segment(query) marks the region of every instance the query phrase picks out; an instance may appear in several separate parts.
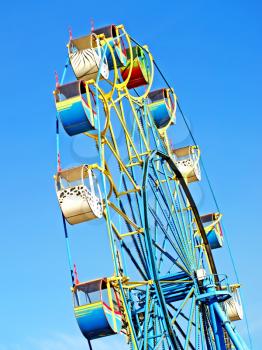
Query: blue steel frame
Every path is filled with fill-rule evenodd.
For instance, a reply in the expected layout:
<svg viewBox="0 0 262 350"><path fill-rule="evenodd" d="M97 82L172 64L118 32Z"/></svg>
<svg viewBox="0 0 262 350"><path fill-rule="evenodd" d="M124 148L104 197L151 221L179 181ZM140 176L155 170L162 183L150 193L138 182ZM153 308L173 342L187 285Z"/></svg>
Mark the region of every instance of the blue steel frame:
<svg viewBox="0 0 262 350"><path fill-rule="evenodd" d="M131 348L135 350L202 349L218 350L231 349L233 344L237 350L246 350L247 347L228 318L223 309L223 302L231 296L229 291L223 289L218 277L211 250L196 206L186 183L178 169L163 137L157 128L147 107L146 99L135 100L130 97L127 88L123 88L121 92L117 91L108 102L111 112L108 131L106 135L101 134L98 99L101 92L96 90L96 114L97 138L93 138L97 146L101 168L106 169L112 178L114 197L107 198L107 176L102 172L101 179L102 191L104 195L105 220L111 248L116 286L121 296L125 329ZM64 220L64 225L72 279L74 283L67 225ZM202 268L208 272L208 276L199 282L196 271ZM123 135L124 143L118 144L113 130L118 130ZM59 131L57 145L58 163L60 162L59 139ZM230 339L230 347L226 346L225 331ZM100 85L98 73L96 84ZM106 56L106 46L103 55Z"/></svg>

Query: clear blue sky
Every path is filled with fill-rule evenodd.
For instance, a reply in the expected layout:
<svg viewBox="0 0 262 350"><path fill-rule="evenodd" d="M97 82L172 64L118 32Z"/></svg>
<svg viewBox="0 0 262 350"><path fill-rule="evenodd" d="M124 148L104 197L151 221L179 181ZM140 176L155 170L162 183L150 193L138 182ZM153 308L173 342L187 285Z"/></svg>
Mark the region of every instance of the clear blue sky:
<svg viewBox="0 0 262 350"><path fill-rule="evenodd" d="M261 255L262 238L260 222L261 214L261 150L262 50L261 46L262 26L262 6L260 1L251 0L213 1L134 1L130 2L46 0L42 1L6 1L1 4L1 120L1 177L2 189L0 251L1 277L0 350L81 350L87 348L73 317L71 302L70 287L60 213L57 205L52 177L55 171L55 112L52 94L55 68L61 74L66 57L66 45L68 38L68 27L72 26L74 35L86 34L90 29L90 17L94 18L96 27L112 23L123 23L129 32L142 43L148 44L160 66L175 89L199 144L221 208L245 297L245 302L255 349L260 349L262 342L262 290ZM98 276L107 273L104 261L86 246L87 270L98 271ZM217 258L219 271L231 270L220 251ZM102 242L100 249L106 257L108 252L106 244ZM109 343L100 344L98 349L109 349ZM117 349L116 340L111 339L110 344ZM240 327L245 335L244 326Z"/></svg>

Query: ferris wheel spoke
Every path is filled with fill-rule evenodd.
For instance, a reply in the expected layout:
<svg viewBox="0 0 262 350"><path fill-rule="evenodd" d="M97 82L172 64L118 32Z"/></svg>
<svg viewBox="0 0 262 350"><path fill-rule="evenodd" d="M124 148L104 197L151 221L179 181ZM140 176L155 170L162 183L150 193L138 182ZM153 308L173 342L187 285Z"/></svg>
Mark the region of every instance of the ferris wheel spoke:
<svg viewBox="0 0 262 350"><path fill-rule="evenodd" d="M153 245L171 262L172 262L172 266L176 266L177 267L184 272L189 276L191 276L190 272L182 265L178 262L178 259L180 258L174 258L170 253L166 251L153 240ZM172 268L167 271L167 275L168 273L169 275Z"/></svg>
<svg viewBox="0 0 262 350"><path fill-rule="evenodd" d="M184 349L182 345L182 339L186 340L186 334L182 327L181 327L177 321L174 324L176 328L177 329L175 330L179 332L176 332L178 336L178 337L180 340L180 345L181 349ZM189 345L190 349L196 350L194 349L196 348L192 345L193 344L189 342ZM171 313L170 316L172 316Z"/></svg>
<svg viewBox="0 0 262 350"><path fill-rule="evenodd" d="M159 227L170 244L170 245L176 253L175 255L181 260L183 266L186 266L183 268L187 270L185 271L189 271L188 268L188 264L186 260L186 258L184 254L181 250L178 245L175 245L175 244L171 237L169 236L168 231L166 231L162 224L162 222L161 220L152 208L149 206L148 208L150 213L151 213L156 222L158 223ZM159 249L163 252L164 252L163 249ZM175 261L174 259L173 262Z"/></svg>
<svg viewBox="0 0 262 350"><path fill-rule="evenodd" d="M174 323L175 328L177 329L184 339L185 343L183 349L188 349L186 348L197 350L199 349L198 344L198 337L196 341L196 338L193 345L192 341L194 340L190 335L190 334L193 328L195 336L200 334L199 333L199 328L197 323L196 320L199 316L197 312L197 308L195 300L195 299L194 295L191 300L191 311L189 316L188 316L182 311L179 312L179 317L181 317L188 323L187 332L185 332L180 324L177 320ZM170 308L171 309L176 312L179 311L177 310L179 309L170 303L168 304ZM170 310L170 316L172 319L172 313Z"/></svg>
<svg viewBox="0 0 262 350"><path fill-rule="evenodd" d="M192 329L194 329L196 333L196 325L194 321L195 319L196 306L195 303L195 299L194 295L191 299L191 303L189 316L186 316L183 311L180 311L179 314L174 322L174 326L177 331L179 332L184 340L184 344L183 349L199 349L192 342L193 340L191 336ZM186 321L187 325L187 329L185 332L178 321L179 316L181 319L181 317ZM177 312L178 308L174 307L172 304L168 304L170 308ZM172 314L170 310L170 316L172 319Z"/></svg>
<svg viewBox="0 0 262 350"><path fill-rule="evenodd" d="M178 310L179 309L172 304L173 303L168 303L168 305L172 310L177 312ZM187 321L189 321L189 317L181 311L180 314L180 316L186 320ZM196 326L196 323L192 321L193 326ZM171 311L170 313L171 317L172 317Z"/></svg>
<svg viewBox="0 0 262 350"><path fill-rule="evenodd" d="M174 210L174 214L176 217L178 224L179 222L180 229L182 233L182 237L184 237L184 244L186 247L192 263L194 262L194 251L193 240L191 235L192 227L192 223L188 214L186 217L185 213L189 213L187 209L188 206L184 200L180 198L181 190L177 182L172 181L168 181L168 178L166 168L162 161L162 170L164 174L165 178L165 184L167 184L169 195L172 201L172 206L177 210ZM173 192L171 190L171 185L175 183L175 188Z"/></svg>
<svg viewBox="0 0 262 350"><path fill-rule="evenodd" d="M199 269L203 266L204 268L203 256L204 258L204 250L199 248L195 248L198 250L199 250L198 255L197 265L197 269Z"/></svg>
<svg viewBox="0 0 262 350"><path fill-rule="evenodd" d="M189 344L191 343L190 340L191 333L192 329L193 322L195 311L195 296L192 297L190 313L188 324L186 335L186 341L185 339L184 349L188 349Z"/></svg>
<svg viewBox="0 0 262 350"><path fill-rule="evenodd" d="M170 211L170 207L171 203L168 203L164 193L162 191L161 187L159 188L155 188L155 181L149 174L149 179L152 181L149 181L149 182L151 189L155 191L157 193L154 193L155 198L163 215L166 221L166 223L169 227L171 225L170 222L172 222L172 223L174 226L175 231L179 239L179 234L181 234L182 233L181 228L174 223L174 219L171 211L171 214ZM168 217L167 213L169 213L170 217ZM165 209L163 207L164 205Z"/></svg>
<svg viewBox="0 0 262 350"><path fill-rule="evenodd" d="M176 187L174 193L173 192L172 194L170 181L167 175L165 167L162 161L161 164L162 170L164 174L164 179L166 186L168 190L168 198L170 198L172 203L172 207L177 209L178 210L173 210L173 212L176 216L177 221L181 232L185 235L189 232L188 231L185 222L184 213L184 209L185 205L183 206L182 206L178 196L178 201L175 202L174 198L176 194L180 192L178 188L176 181L175 183ZM161 181L160 187L162 184L162 188L163 186ZM154 168L155 172L156 172L155 166ZM177 214L180 213L180 215Z"/></svg>
<svg viewBox="0 0 262 350"><path fill-rule="evenodd" d="M183 190L179 187L177 182L174 181L176 188L175 192L177 193L177 197L179 198L181 197L179 205L178 210L176 208L175 215L184 215L184 219L187 223L187 231L190 233L186 235L184 240L179 244L184 246L184 253L183 255L187 262L187 268L194 271L201 265L203 266L203 258L204 256L202 251L206 249L199 243L199 241L195 234L195 220L192 214L193 214L190 208L186 195ZM163 185L163 182L158 176L157 180L160 185L160 189ZM181 229L178 234L183 239L185 230L181 231ZM168 182L167 176L166 174L165 182ZM153 192L153 186L151 186L152 190ZM158 202L160 200L157 198ZM157 196L157 194L154 195Z"/></svg>
<svg viewBox="0 0 262 350"><path fill-rule="evenodd" d="M131 251L124 242L120 243L122 244L123 248L128 255L128 256L133 264L134 264L135 267L140 274L143 279L146 280L148 279L145 273L141 268L139 264L138 264Z"/></svg>
<svg viewBox="0 0 262 350"><path fill-rule="evenodd" d="M138 339L140 339L140 343L139 348L142 349L156 349L156 346L159 346L159 341L162 337L161 344L164 340L167 341L167 340L162 338L164 326L162 325L163 319L162 313L160 312L159 305L157 299L154 295L154 287L148 284L146 291L143 291L144 309L143 314L143 318L142 322L139 327L140 330L138 335ZM168 350L170 348L165 346Z"/></svg>
<svg viewBox="0 0 262 350"><path fill-rule="evenodd" d="M160 275L161 271L161 265L164 260L163 257L163 253L164 252L160 251L160 254L158 254L159 256L157 260L156 258L157 262L157 270ZM165 236L162 242L161 249L162 250L165 250L166 243L167 241L167 237ZM156 235L154 238L154 241L156 241L157 237ZM157 253L157 251L155 248L155 252Z"/></svg>
<svg viewBox="0 0 262 350"><path fill-rule="evenodd" d="M161 346L163 350L163 344L162 344L166 337L166 336L164 333L160 338L160 339L154 348L154 350L159 350L160 348Z"/></svg>
<svg viewBox="0 0 262 350"><path fill-rule="evenodd" d="M169 339L168 334L162 321L162 317L161 310L159 306L157 306L157 313L159 321L159 336L161 343L159 342L157 345L158 347L162 343L162 345L164 341L165 342L164 347L164 349L172 349L172 345ZM179 340L178 343L178 349L180 350L180 349L182 350L182 345Z"/></svg>
<svg viewBox="0 0 262 350"><path fill-rule="evenodd" d="M176 222L174 216L175 215L171 215L171 220L168 220L168 219L164 210L161 211L164 215L167 222L167 223L172 230L174 238L178 241L179 246L181 247L180 250L184 252L183 254L187 262L188 266L190 266L191 262L190 252L188 252L188 246L186 241L184 237L185 237L185 227L180 226L180 221L176 214ZM172 203L172 198L168 204L167 199L171 197L161 191L163 191L162 186L163 188L160 177L156 177L159 184L159 188L157 189L161 192L159 194L158 190L155 195L159 197L158 199L157 199L161 208L162 208L161 203L162 205L164 204L167 211L170 212L170 209L174 203Z"/></svg>
<svg viewBox="0 0 262 350"><path fill-rule="evenodd" d="M179 316L183 309L188 302L194 292L194 287L192 287L187 294L183 299L183 301L179 307L178 307L176 312L171 321L173 325L174 321L175 323L178 316Z"/></svg>
<svg viewBox="0 0 262 350"><path fill-rule="evenodd" d="M193 229L193 218L191 210L188 210L188 208L189 204L185 202L184 194L180 187L179 187L177 182L175 182L175 189L177 194L178 204L178 210L181 215L183 219L185 228L185 232L187 233L187 243L191 256L192 262L194 266L194 269L196 269L196 264L195 247L195 243Z"/></svg>
<svg viewBox="0 0 262 350"><path fill-rule="evenodd" d="M188 270L189 268L189 261L183 246L181 246L181 241L174 225L172 225L172 221L168 218L167 214L160 205L162 217L160 217L160 215L156 213L154 209L149 205L148 208L152 216L157 223L162 232L162 233L172 247L183 263L186 267ZM168 227L168 231L163 224L163 218L165 219L166 225ZM169 231L172 236L172 237L169 235ZM154 195L157 197L157 194Z"/></svg>

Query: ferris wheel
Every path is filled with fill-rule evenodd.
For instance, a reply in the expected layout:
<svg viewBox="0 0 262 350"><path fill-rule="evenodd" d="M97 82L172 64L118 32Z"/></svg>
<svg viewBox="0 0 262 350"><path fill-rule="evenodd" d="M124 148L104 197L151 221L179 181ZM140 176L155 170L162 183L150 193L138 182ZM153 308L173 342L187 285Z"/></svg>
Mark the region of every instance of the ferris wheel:
<svg viewBox="0 0 262 350"><path fill-rule="evenodd" d="M154 70L158 68L148 47L140 44L128 35L123 25L110 25L103 28L95 29L89 34L78 38L70 37L68 45L68 59L61 81L57 83L54 93L57 112L57 173L55 177L57 195L62 214L69 258L75 316L80 329L92 350L92 340L122 333L127 342L127 348L138 350L174 349L217 350L233 349L242 350L248 349L232 322L243 319L243 312L237 284L229 284L226 277L218 273L212 250L223 248L223 234L220 212L200 214L190 190L194 183L201 180L200 150L196 143L177 148L171 145L168 133L171 128L175 131L177 100L174 90L163 81L161 86L154 80ZM104 236L108 236L112 255L113 269L111 276L81 282L71 260L71 249L68 238L75 225L86 225L87 231L91 220L103 220L105 224ZM73 167L61 166L60 141L61 125L67 138L83 135L94 143L98 161L90 164L79 164ZM69 70L74 74L75 80L64 83Z"/></svg>

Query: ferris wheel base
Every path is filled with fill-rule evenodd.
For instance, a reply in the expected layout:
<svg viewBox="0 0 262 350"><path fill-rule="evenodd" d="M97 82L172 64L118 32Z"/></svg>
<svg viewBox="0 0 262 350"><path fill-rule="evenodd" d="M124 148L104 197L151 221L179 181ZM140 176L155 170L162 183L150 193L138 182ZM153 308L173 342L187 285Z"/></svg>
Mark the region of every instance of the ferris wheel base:
<svg viewBox="0 0 262 350"><path fill-rule="evenodd" d="M236 329L228 319L228 318L222 308L218 302L216 302L210 306L212 313L212 307L213 309L216 317L220 323L223 326L227 333L230 339L234 345L236 349L237 350L247 350L249 349L242 338L241 338ZM224 343L224 335L223 337L223 345Z"/></svg>
<svg viewBox="0 0 262 350"><path fill-rule="evenodd" d="M212 283L210 278L206 278L203 282L203 285L205 289L205 293L200 296L199 299L201 302L207 305L210 311L210 318L211 326L213 330L214 334L214 338L217 350L226 350L225 343L225 336L224 332L226 332L230 340L234 346L236 350L249 350L243 339L241 338L231 320L228 316L224 310L228 310L225 307L225 303L232 299L232 295L229 291L223 290L217 291L215 287Z"/></svg>

